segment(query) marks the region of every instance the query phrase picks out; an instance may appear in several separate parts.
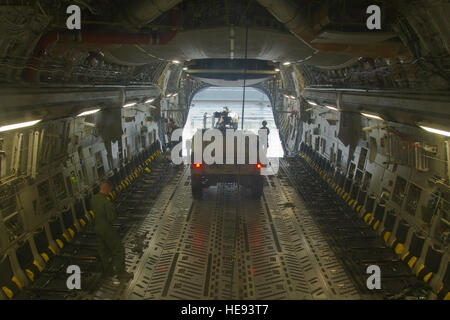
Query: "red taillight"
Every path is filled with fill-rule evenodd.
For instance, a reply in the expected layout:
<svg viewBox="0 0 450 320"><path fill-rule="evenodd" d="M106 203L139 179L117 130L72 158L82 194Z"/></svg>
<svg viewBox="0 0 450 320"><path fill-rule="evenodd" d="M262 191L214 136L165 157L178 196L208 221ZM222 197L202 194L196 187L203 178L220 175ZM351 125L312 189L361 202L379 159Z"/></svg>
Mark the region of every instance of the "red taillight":
<svg viewBox="0 0 450 320"><path fill-rule="evenodd" d="M262 164L259 163L255 166L259 169L263 168L262 167Z"/></svg>
<svg viewBox="0 0 450 320"><path fill-rule="evenodd" d="M193 166L195 166L195 168L201 168L202 165L199 163L197 163Z"/></svg>

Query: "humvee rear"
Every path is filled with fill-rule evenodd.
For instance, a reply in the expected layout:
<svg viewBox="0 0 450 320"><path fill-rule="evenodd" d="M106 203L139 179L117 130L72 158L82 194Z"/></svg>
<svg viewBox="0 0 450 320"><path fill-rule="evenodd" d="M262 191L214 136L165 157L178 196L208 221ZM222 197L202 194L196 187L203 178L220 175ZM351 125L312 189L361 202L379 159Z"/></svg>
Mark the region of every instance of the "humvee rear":
<svg viewBox="0 0 450 320"><path fill-rule="evenodd" d="M201 150L195 150L195 142L192 143L191 164L191 180L192 194L194 199L201 199L203 188L207 188L215 185L219 182L233 182L250 189L253 197L258 198L262 195L263 189L263 177L260 172L265 166L265 148L256 134L248 132L231 131L238 134L242 133L245 138L245 148L243 151L244 143L240 145L237 137L233 138L234 142L234 146L230 146L229 150L234 155L227 155L227 140L225 130L221 130L223 139L223 155L221 163L215 163L207 164L204 160L203 153L205 149L212 141L202 141L201 146ZM201 162L195 156L196 152L202 153ZM202 133L201 138L205 132L206 129L201 129ZM245 155L240 162L239 157ZM233 142L229 139L228 142ZM213 155L216 155L214 151Z"/></svg>

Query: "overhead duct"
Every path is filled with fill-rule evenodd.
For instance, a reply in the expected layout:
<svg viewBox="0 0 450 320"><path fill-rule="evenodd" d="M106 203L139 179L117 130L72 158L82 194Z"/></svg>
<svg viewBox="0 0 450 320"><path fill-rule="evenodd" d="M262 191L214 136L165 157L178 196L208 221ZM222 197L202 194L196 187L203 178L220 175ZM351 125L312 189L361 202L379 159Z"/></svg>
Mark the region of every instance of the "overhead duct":
<svg viewBox="0 0 450 320"><path fill-rule="evenodd" d="M126 14L126 18L130 23L134 25L141 26L145 25L149 23L158 17L163 13L169 10L175 6L183 0L136 0L126 6L128 9Z"/></svg>
<svg viewBox="0 0 450 320"><path fill-rule="evenodd" d="M80 43L89 44L98 44L100 50L102 46L113 45L165 45L174 38L176 31L160 31L156 33L149 34L137 33L123 33L111 31L82 31L78 32L56 31L52 31L43 35L38 42L32 55L30 66L26 67L22 74L22 78L28 82L33 82L38 80L40 60L53 48L59 44L61 46L65 48L69 48L70 44Z"/></svg>
<svg viewBox="0 0 450 320"><path fill-rule="evenodd" d="M110 31L100 31L84 30L79 32L53 31L44 34L38 42L33 53L30 66L24 69L22 77L26 82L33 82L37 80L40 61L47 53L51 49L59 43L64 47L69 48L70 44L81 43L92 45L98 45L101 50L104 46L119 45L167 45L176 35L178 30L160 30L150 33L129 33ZM143 25L158 17L162 13L168 11L182 0L165 0L141 1L133 1L128 7L127 15L130 23L134 25ZM176 26L180 25L181 15L180 10L171 10L169 18L171 25ZM112 48L106 48L107 51Z"/></svg>
<svg viewBox="0 0 450 320"><path fill-rule="evenodd" d="M163 45L168 43L170 39L168 32L161 32L154 34L144 34L136 33L138 34L123 33L113 32L91 31L83 32L83 31L78 34L80 36L73 39L82 43L105 44L110 44L133 45L137 44L144 45Z"/></svg>
<svg viewBox="0 0 450 320"><path fill-rule="evenodd" d="M178 32L182 18L182 10L171 8L181 1L150 1L134 1L131 6L127 5L126 22L127 23L138 28L144 26L159 16L163 12L168 11L168 21L163 23L169 25L164 27L166 31L160 30L160 27L156 27L160 36L160 42L147 44L147 46L152 45L154 50L154 45L161 44L166 44L173 40ZM149 56L152 60L155 56L146 52L146 45L142 44L143 48L139 45L130 45L115 49L113 49L105 53L105 56L107 61L122 65L143 65L148 64ZM141 56L141 58L137 58L136 56ZM145 59L141 59L143 55Z"/></svg>
<svg viewBox="0 0 450 320"><path fill-rule="evenodd" d="M405 56L410 56L410 53L402 43L389 41L381 42L355 43L351 43L353 38L353 33L348 35L348 43L344 44L341 42L346 40L341 38L346 34L341 34L340 43L318 43L314 41L318 36L317 34L308 23L308 19L298 8L291 0L256 0L265 8L278 20L286 26L294 35L314 49L323 52L335 53L347 55L355 57L368 57L375 58Z"/></svg>

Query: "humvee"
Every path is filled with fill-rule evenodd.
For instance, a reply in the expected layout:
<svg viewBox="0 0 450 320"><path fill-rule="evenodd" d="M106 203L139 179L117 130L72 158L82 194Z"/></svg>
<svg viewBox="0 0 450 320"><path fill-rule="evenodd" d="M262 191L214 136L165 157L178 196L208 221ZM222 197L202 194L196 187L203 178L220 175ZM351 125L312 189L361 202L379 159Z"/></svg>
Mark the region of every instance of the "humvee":
<svg viewBox="0 0 450 320"><path fill-rule="evenodd" d="M195 154L198 150L195 150L195 142L192 143L191 164L191 182L192 194L194 199L201 199L202 195L203 189L215 185L219 182L232 182L250 189L253 198L258 198L262 195L263 189L263 176L260 171L265 167L267 162L262 159L265 155L265 146L260 155L260 149L263 145L259 140L259 136L253 133L228 128L229 133L242 134L245 140L240 146L238 143L238 138L234 136L234 147L230 149L233 154L232 156L228 155L228 160L233 159L227 162L227 140L226 136L227 132L224 128L219 128L223 138L223 154L222 163L217 163L207 164L203 159L203 155L200 157L202 161L196 161ZM200 154L201 154L212 141L204 141L202 138ZM250 148L256 148L252 150L256 153L256 160L249 155ZM238 161L240 152L246 153L244 159ZM201 129L201 138L207 129ZM256 146L251 143L256 141ZM245 150L241 149L245 146Z"/></svg>

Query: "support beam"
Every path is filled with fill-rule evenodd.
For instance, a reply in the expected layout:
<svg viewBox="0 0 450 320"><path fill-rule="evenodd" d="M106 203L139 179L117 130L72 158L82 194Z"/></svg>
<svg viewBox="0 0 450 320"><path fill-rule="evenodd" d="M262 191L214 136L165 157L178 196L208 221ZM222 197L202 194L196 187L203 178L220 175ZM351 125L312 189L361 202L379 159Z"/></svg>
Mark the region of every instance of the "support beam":
<svg viewBox="0 0 450 320"><path fill-rule="evenodd" d="M321 104L331 104L335 105L343 111L358 112L364 111L368 112L372 111L382 115L383 119L390 121L402 123L410 125L415 125L420 121L430 121L437 124L448 126L448 120L450 117L450 110L448 106L450 102L450 94L442 91L424 93L416 91L400 91L378 90L353 89L323 88L316 88L306 87L302 94L303 98L314 101Z"/></svg>
<svg viewBox="0 0 450 320"><path fill-rule="evenodd" d="M0 103L1 124L22 119L32 119L44 117L47 120L73 116L79 113L82 109L99 106L106 108L122 107L125 101L139 101L160 96L160 89L156 86L129 87L119 86L78 86L76 87L57 87L29 88L0 88L0 96L2 96Z"/></svg>

